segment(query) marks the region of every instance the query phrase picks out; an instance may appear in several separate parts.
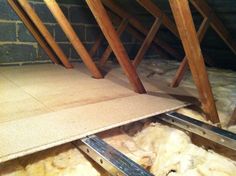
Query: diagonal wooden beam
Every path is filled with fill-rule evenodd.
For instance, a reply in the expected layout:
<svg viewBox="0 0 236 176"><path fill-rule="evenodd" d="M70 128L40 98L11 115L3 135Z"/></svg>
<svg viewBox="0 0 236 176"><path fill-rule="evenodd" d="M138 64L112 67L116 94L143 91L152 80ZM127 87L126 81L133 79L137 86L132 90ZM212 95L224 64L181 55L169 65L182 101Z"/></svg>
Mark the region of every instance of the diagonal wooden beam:
<svg viewBox="0 0 236 176"><path fill-rule="evenodd" d="M227 127L229 127L235 125L236 125L236 106L229 121L227 125Z"/></svg>
<svg viewBox="0 0 236 176"><path fill-rule="evenodd" d="M174 22L159 8L156 5L153 1L149 0L135 0L150 13L155 17L158 18L158 17L162 17L162 21L163 25L167 28L178 38L180 38L179 35L177 28Z"/></svg>
<svg viewBox="0 0 236 176"><path fill-rule="evenodd" d="M229 33L220 20L213 11L204 0L190 0L190 1L194 6L201 14L204 18L204 20L199 30L200 32L198 33L199 37L200 42L201 41L206 31L203 30L206 30L210 24L212 27L218 34L233 52L236 54L236 45ZM183 78L184 74L186 71L188 67L187 64L187 59L185 58L178 69L174 78L171 85L173 87L177 87L180 83ZM206 58L206 63L209 59ZM202 30L201 28L202 26Z"/></svg>
<svg viewBox="0 0 236 176"><path fill-rule="evenodd" d="M186 56L185 56L178 69L171 84L171 87L178 87L180 83L184 76L184 75L188 68L188 62ZM210 23L211 18L209 17L205 17L199 28L197 35L198 35L199 42L201 42L203 40L204 36L205 35Z"/></svg>
<svg viewBox="0 0 236 176"><path fill-rule="evenodd" d="M53 63L58 64L60 64L59 63L53 52L43 37L33 23L24 11L20 6L16 0L8 0L8 2L11 7L19 17L22 21L23 23L32 35L42 48L48 56Z"/></svg>
<svg viewBox="0 0 236 176"><path fill-rule="evenodd" d="M222 22L221 21L209 6L205 0L190 0L190 1L196 9L200 12L202 16L207 17L209 17L209 15L212 15L212 19L210 23L211 27L216 31L221 38L234 53L235 55L236 53L236 45L235 41L232 40L232 38Z"/></svg>
<svg viewBox="0 0 236 176"><path fill-rule="evenodd" d="M31 20L40 32L50 46L61 61L66 68L71 68L73 67L69 62L67 58L58 45L55 41L54 39L43 23L35 12L34 10L28 2L27 0L18 0L19 3L26 13L30 18Z"/></svg>
<svg viewBox="0 0 236 176"><path fill-rule="evenodd" d="M108 59L110 55L112 52L112 50L110 46L108 46L104 52L99 62L100 67L101 66L105 66L104 65ZM128 20L127 19L123 19L118 28L117 27L117 32L118 36L121 36L122 34L125 30L128 24Z"/></svg>
<svg viewBox="0 0 236 176"><path fill-rule="evenodd" d="M150 0L137 0L138 3L142 6L155 17L158 17L163 16L163 25L171 31L176 37L180 39L177 28L174 22L160 9L158 7L155 3ZM171 85L173 87L177 87L182 79L184 75L184 74L188 67L187 64L187 58L183 58L182 61L174 78ZM208 18L205 18L202 25L203 29L199 28L199 37L200 41L201 41L206 31L202 31L207 29L209 25L210 19L211 14L209 14ZM210 56L205 55L205 59L207 63L210 60L209 57ZM206 29L204 29L205 28L206 26Z"/></svg>
<svg viewBox="0 0 236 176"><path fill-rule="evenodd" d="M133 28L129 26L127 28L127 32L131 34L132 36L141 41L144 41L142 40L146 37L145 36L141 34L136 30ZM157 53L165 58L168 58L169 56L167 52L163 50L160 46L156 45L153 41L152 44L154 44L154 48L157 52Z"/></svg>
<svg viewBox="0 0 236 176"><path fill-rule="evenodd" d="M135 38L141 41L143 41L145 39L145 35L141 33L137 30L131 26L129 24L126 29L127 32ZM165 58L168 58L169 56L167 52L165 51L160 47L156 43L152 42L153 45L155 50L157 51L157 53ZM118 18L112 18L112 22L116 25L118 25L119 24L121 20L120 21L120 17ZM108 9L108 14L111 15L112 12L111 11L110 13ZM114 17L118 17L117 15Z"/></svg>
<svg viewBox="0 0 236 176"><path fill-rule="evenodd" d="M110 20L103 5L100 0L86 0L87 3L94 16L102 31L105 37L112 49L119 63L127 76L135 91L139 93L146 93L146 92L140 79L128 56L124 47L121 42L121 41Z"/></svg>
<svg viewBox="0 0 236 176"><path fill-rule="evenodd" d="M127 27L124 26L124 29L135 38L141 41L143 41L143 40L145 36L140 33L136 30L127 24ZM92 57L94 55L101 43L103 39L103 35L98 35L100 36L96 39L95 43L91 49L90 49L89 53ZM163 56L163 57L167 58L170 56L157 45L154 42L154 47L159 55ZM113 52L111 51L105 51L103 54L103 56L101 58L104 58L104 61L101 62L103 59L100 60L101 63L98 65L103 66L110 55L109 52ZM120 19L116 18L114 19L116 20L112 19L112 22L114 22L114 24L119 24L120 22L121 24ZM109 16L112 13L108 11ZM109 47L110 49L110 46L108 46ZM106 49L107 50L108 50L108 48ZM123 33L123 30L122 31ZM119 32L118 33L119 35ZM106 53L108 54L105 54Z"/></svg>
<svg viewBox="0 0 236 176"><path fill-rule="evenodd" d="M92 74L94 78L103 78L102 74L101 73L93 61L86 49L82 43L74 30L67 19L66 18L59 6L55 0L44 0L45 3L53 15L71 43L75 49L76 51L80 56L82 60L86 66Z"/></svg>
<svg viewBox="0 0 236 176"><path fill-rule="evenodd" d="M180 83L183 79L185 74L189 67L188 66L188 61L186 57L186 55L180 64L172 81L170 86L176 88L174 87L178 87Z"/></svg>
<svg viewBox="0 0 236 176"><path fill-rule="evenodd" d="M100 34L95 41L95 42L89 51L89 55L92 57L95 55L98 49L101 45L102 42L104 38L102 34Z"/></svg>
<svg viewBox="0 0 236 176"><path fill-rule="evenodd" d="M102 0L103 4L113 12L122 18L127 18L129 22L130 26L131 25L140 32L146 36L148 34L149 30L138 20L130 14L129 15L128 11L123 9L117 5L114 1L108 0ZM156 37L155 36L154 43L156 44L162 48L168 53L175 58L179 59L181 56L177 50L169 45L169 44Z"/></svg>
<svg viewBox="0 0 236 176"><path fill-rule="evenodd" d="M206 117L214 123L219 123L219 119L216 108L212 92L203 58L194 24L189 6L188 0L169 0L172 11L180 36L188 61L193 78L194 81L198 90L200 100L202 104Z"/></svg>
<svg viewBox="0 0 236 176"><path fill-rule="evenodd" d="M146 52L152 43L152 42L154 39L154 38L162 23L162 17L158 17L160 18L156 18L149 32L141 46L133 62L133 64L136 68L139 65L143 58Z"/></svg>
<svg viewBox="0 0 236 176"><path fill-rule="evenodd" d="M202 39L206 32L206 31L210 24L212 27L224 41L232 51L236 54L236 45L229 33L220 20L213 11L204 0L190 0L190 1L194 6L201 14L204 18L204 20L199 30L198 37L199 37L199 41L202 41ZM177 87L180 83L183 78L184 74L186 71L188 67L187 64L187 59L185 58L178 69L174 78L171 85L173 87ZM206 63L208 59L206 57Z"/></svg>

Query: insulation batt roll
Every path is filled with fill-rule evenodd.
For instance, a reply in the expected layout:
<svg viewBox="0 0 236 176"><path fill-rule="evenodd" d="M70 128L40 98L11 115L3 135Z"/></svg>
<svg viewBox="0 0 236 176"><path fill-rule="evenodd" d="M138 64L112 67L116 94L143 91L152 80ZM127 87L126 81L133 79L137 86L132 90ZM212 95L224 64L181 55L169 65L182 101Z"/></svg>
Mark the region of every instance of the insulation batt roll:
<svg viewBox="0 0 236 176"><path fill-rule="evenodd" d="M234 71L215 68L207 68L207 72L209 76L209 81L210 81L216 103L217 108L220 120L223 127L227 124L231 117L234 109L236 106L236 72ZM153 82L158 82L159 78L165 79L168 83L172 82L175 74L180 63L176 61L158 58L152 59L144 59L140 65L138 69L138 73ZM192 79L192 76L189 68L180 84L180 87L187 87L191 88L196 89L196 87Z"/></svg>
<svg viewBox="0 0 236 176"><path fill-rule="evenodd" d="M236 162L218 154L212 151L208 151L193 144L187 134L180 130L157 123L151 123L146 125L133 135L124 128L119 128L99 134L105 141L122 152L133 160L147 169L155 175L160 176L193 176L235 176L236 170ZM3 176L82 176L106 176L108 174L86 157L70 143L62 146L35 154L24 158L8 162L0 166L0 175Z"/></svg>

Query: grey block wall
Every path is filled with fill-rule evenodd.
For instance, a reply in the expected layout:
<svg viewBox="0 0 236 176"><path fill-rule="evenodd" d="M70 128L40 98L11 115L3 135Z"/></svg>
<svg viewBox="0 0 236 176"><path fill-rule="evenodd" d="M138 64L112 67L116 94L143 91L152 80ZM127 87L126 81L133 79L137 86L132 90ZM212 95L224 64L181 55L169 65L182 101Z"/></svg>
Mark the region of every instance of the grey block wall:
<svg viewBox="0 0 236 176"><path fill-rule="evenodd" d="M31 63L46 62L50 61L48 57L29 32L21 21L10 7L7 2L7 0L0 0L0 64L18 64ZM71 0L68 1L64 0L59 0L59 4L65 15L70 22L87 49L89 50L92 46L98 36L101 32L94 18L91 13L86 4L83 0L77 0L79 1ZM44 3L40 0L30 0L29 2L37 13L48 29L56 41L70 60L80 60L80 58L73 48L65 35ZM140 42L136 40L129 34L125 32L121 38L131 58L135 58L134 57L140 45ZM99 49L95 57L98 58L102 53L107 45L105 41ZM157 53L153 53L154 55Z"/></svg>

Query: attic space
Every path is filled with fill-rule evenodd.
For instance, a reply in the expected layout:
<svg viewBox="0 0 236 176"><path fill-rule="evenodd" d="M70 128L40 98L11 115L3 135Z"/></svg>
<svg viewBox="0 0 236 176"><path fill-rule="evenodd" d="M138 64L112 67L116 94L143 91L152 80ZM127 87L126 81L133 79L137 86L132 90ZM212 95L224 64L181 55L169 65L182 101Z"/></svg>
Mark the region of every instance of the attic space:
<svg viewBox="0 0 236 176"><path fill-rule="evenodd" d="M136 176L235 176L236 170L236 7L235 0L83 0L0 0L0 176L104 176L113 175Z"/></svg>

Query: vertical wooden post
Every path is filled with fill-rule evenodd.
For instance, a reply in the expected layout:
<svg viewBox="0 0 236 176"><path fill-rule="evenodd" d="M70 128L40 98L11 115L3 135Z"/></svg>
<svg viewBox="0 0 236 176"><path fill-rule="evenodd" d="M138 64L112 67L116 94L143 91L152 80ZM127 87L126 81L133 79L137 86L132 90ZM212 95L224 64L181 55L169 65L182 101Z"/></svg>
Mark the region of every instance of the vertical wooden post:
<svg viewBox="0 0 236 176"><path fill-rule="evenodd" d="M184 76L184 75L188 68L188 64L186 56L185 56L180 65L177 71L171 84L171 87L178 87L180 83ZM205 17L199 28L197 35L198 35L199 42L201 42L202 41L205 34L209 26L210 22L210 17Z"/></svg>
<svg viewBox="0 0 236 176"><path fill-rule="evenodd" d="M55 0L44 0L44 1L51 12L59 24L76 51L80 56L82 60L85 64L86 66L92 74L94 78L103 78L102 74L100 72L95 64L84 46L78 37L76 33L66 18L59 6Z"/></svg>
<svg viewBox="0 0 236 176"><path fill-rule="evenodd" d="M69 62L67 58L58 45L55 41L51 34L49 32L46 27L35 12L31 6L28 2L27 0L18 0L19 3L26 13L30 18L34 24L38 29L45 39L50 46L54 51L63 64L66 68L72 68L72 66Z"/></svg>
<svg viewBox="0 0 236 176"><path fill-rule="evenodd" d="M100 0L86 0L87 3L102 31L113 51L121 66L127 76L135 91L139 93L146 93L146 92L140 79L137 74L135 69L132 64L125 50L125 49L120 40L117 33L112 25L112 24L107 14L105 9L102 4Z"/></svg>
<svg viewBox="0 0 236 176"><path fill-rule="evenodd" d="M11 7L16 13L22 21L23 23L29 31L33 36L35 39L43 49L53 63L58 64L60 64L59 63L53 52L50 48L45 40L38 30L27 15L24 11L20 6L16 0L8 0L8 2Z"/></svg>
<svg viewBox="0 0 236 176"><path fill-rule="evenodd" d="M150 46L157 32L161 25L162 21L162 17L158 17L160 18L156 18L149 32L141 46L133 62L133 64L136 68L139 65L143 58L146 52Z"/></svg>
<svg viewBox="0 0 236 176"><path fill-rule="evenodd" d="M203 58L198 39L196 31L194 25L191 13L188 2L188 0L169 0L170 4L176 23L180 36L183 45L188 61L193 78L198 90L201 103L208 119L212 121L213 123L217 123L219 122L219 118L217 112L214 100L213 95L206 70Z"/></svg>
<svg viewBox="0 0 236 176"><path fill-rule="evenodd" d="M105 66L104 65L108 59L110 55L112 52L112 50L110 46L108 44L108 46L104 52L99 62L100 67L101 66ZM121 36L123 32L124 32L126 27L127 27L128 23L127 19L123 19L118 28L117 27L117 32L118 36Z"/></svg>

